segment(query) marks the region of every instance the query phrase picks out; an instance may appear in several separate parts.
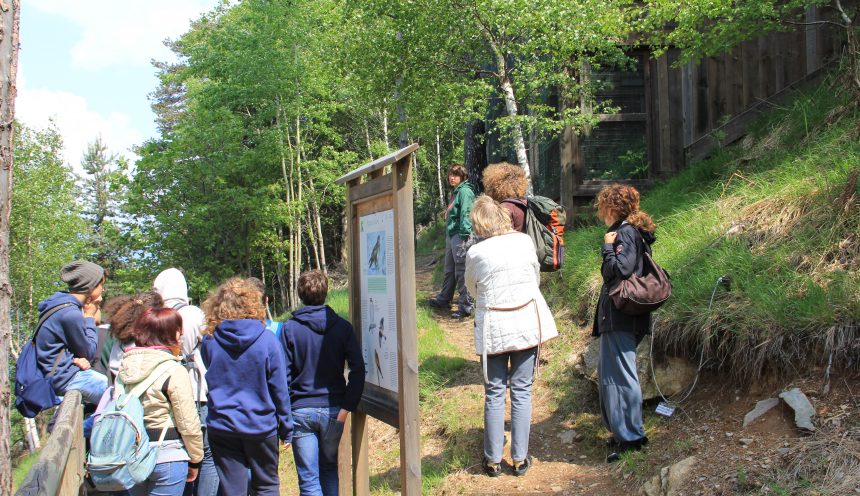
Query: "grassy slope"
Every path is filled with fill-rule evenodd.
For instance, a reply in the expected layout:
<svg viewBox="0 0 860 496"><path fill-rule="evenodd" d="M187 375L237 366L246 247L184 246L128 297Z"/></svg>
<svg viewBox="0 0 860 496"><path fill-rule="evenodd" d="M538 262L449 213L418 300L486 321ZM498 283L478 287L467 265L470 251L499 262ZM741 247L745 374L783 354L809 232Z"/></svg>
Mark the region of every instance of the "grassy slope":
<svg viewBox="0 0 860 496"><path fill-rule="evenodd" d="M844 359L858 330L848 325L860 321L860 277L857 270L860 251L860 186L856 180L860 164L860 143L857 106L848 107L847 96L841 95L837 84L829 80L803 91L788 107L773 110L755 125L750 136L738 145L725 148L710 159L698 163L643 195L642 209L650 213L658 225L655 259L671 273L675 290L672 300L660 311L655 329L657 344L682 354L705 344L708 356L740 378L755 378L769 366L779 370L792 367L792 363L814 348L825 361L832 350L835 360ZM566 239L567 255L563 278L551 278L553 300L568 300L575 320L589 322L599 285L599 248L604 228L595 226L571 230ZM731 290L718 289L711 309L708 304L717 279L725 273L732 278ZM743 224L743 232L735 237L725 235L734 224Z"/></svg>

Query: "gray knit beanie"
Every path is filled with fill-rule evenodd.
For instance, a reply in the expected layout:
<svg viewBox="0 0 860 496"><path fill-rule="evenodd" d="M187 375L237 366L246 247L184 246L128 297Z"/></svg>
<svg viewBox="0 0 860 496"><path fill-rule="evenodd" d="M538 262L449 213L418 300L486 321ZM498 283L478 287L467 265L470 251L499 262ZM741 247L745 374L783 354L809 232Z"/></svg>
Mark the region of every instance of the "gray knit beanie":
<svg viewBox="0 0 860 496"><path fill-rule="evenodd" d="M92 262L86 261L74 261L64 266L61 271L61 277L62 281L68 284L69 292L79 294L84 294L89 292L98 286L104 278L104 269L100 266Z"/></svg>

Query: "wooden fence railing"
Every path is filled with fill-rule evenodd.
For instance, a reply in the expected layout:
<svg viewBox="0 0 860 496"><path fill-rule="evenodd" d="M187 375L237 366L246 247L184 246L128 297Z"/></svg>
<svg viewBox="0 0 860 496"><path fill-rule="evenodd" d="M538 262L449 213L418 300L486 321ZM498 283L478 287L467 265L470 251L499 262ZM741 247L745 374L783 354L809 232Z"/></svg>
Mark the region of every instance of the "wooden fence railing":
<svg viewBox="0 0 860 496"><path fill-rule="evenodd" d="M39 457L16 492L16 496L70 496L82 494L82 483L84 475L85 451L83 432L83 411L80 391L70 391L65 396L59 407L53 430Z"/></svg>

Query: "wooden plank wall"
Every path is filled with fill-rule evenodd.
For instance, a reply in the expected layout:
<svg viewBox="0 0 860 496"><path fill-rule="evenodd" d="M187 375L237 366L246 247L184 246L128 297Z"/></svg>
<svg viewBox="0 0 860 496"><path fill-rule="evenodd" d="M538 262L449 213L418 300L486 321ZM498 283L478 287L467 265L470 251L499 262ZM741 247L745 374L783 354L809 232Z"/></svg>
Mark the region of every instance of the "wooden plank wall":
<svg viewBox="0 0 860 496"><path fill-rule="evenodd" d="M745 134L748 126L765 107L763 100L782 94L814 74L838 53L840 47L839 34L819 26L799 26L795 31L776 32L745 42L724 54L704 59L685 67L671 67L676 53L671 51L656 62L659 68L665 59L669 61L669 80L679 79L680 92L670 91L668 109L659 103L655 107L658 115L651 116L651 125L660 130L667 120L660 112L668 110L670 126L681 128L677 135L683 142L683 152L677 153L674 141L654 143L661 148L656 154L660 162L653 164L654 175L661 176L672 170L677 171L688 163L703 158L715 149L737 140ZM675 112L673 97L676 93L681 95L681 113ZM819 19L817 10L810 9L805 19L811 22ZM658 77L654 84L662 84Z"/></svg>

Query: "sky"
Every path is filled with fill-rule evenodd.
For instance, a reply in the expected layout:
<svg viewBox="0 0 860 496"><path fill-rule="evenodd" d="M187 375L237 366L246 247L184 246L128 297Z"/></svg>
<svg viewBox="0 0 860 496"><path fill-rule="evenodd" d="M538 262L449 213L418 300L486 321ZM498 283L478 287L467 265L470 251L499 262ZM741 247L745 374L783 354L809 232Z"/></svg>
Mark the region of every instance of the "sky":
<svg viewBox="0 0 860 496"><path fill-rule="evenodd" d="M31 127L45 127L53 118L64 140L64 159L78 171L81 158L88 144L100 136L111 152L133 159L132 147L157 134L148 96L159 83L151 60L175 60L171 52L163 44L163 40L177 38L189 29L191 22L221 2L216 0L27 0L22 2L16 118Z"/></svg>

